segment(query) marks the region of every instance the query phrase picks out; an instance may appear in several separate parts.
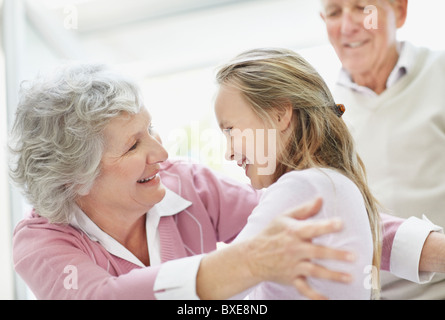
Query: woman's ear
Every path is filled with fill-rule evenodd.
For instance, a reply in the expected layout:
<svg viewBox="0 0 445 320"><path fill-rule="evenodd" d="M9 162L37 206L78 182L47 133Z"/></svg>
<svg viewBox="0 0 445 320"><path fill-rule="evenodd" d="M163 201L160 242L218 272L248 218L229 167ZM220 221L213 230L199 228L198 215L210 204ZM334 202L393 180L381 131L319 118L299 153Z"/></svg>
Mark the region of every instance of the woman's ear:
<svg viewBox="0 0 445 320"><path fill-rule="evenodd" d="M85 196L89 195L90 191L91 191L91 187L90 187L83 185L81 186L77 186L76 189L78 196L82 197Z"/></svg>

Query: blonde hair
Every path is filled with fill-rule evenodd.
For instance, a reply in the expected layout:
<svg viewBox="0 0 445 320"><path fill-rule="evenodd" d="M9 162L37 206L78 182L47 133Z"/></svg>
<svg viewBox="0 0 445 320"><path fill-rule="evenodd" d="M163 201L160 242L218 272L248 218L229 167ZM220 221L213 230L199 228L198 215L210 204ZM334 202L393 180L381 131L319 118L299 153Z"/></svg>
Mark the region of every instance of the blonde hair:
<svg viewBox="0 0 445 320"><path fill-rule="evenodd" d="M278 156L274 182L282 175L291 170L300 170L317 167L332 168L342 173L356 184L364 198L373 237L374 250L373 259L373 264L379 271L381 256L381 240L380 217L377 207L377 203L367 185L365 168L356 151L352 137L346 125L337 112L334 100L325 82L315 69L297 53L284 49L257 49L243 53L221 68L217 74L218 85L229 84L239 89L255 113L262 119L271 123L271 116L291 105L293 112L291 122L293 133L288 141L284 142L283 152ZM379 276L377 271L376 278L378 283Z"/></svg>

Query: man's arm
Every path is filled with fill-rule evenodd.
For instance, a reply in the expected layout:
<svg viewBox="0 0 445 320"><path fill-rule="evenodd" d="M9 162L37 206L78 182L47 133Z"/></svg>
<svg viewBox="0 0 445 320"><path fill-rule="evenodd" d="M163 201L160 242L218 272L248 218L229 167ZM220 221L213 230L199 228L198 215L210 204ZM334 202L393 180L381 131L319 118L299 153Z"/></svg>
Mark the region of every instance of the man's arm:
<svg viewBox="0 0 445 320"><path fill-rule="evenodd" d="M424 283L430 281L435 272L445 272L445 236L442 228L435 225L425 217L421 219L414 217L407 219L402 219L391 215L381 214L382 220L383 235L382 256L382 270L389 271L396 276L405 279L418 283Z"/></svg>
<svg viewBox="0 0 445 320"><path fill-rule="evenodd" d="M419 271L424 272L436 272L445 273L445 236L443 233L435 232L431 232L427 238L424 245L421 256L419 266Z"/></svg>

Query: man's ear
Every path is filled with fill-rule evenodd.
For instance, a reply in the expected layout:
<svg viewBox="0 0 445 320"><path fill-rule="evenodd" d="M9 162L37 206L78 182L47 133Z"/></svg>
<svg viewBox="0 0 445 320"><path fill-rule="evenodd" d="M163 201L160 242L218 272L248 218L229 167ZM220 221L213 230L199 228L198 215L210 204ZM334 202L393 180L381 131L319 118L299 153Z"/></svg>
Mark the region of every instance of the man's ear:
<svg viewBox="0 0 445 320"><path fill-rule="evenodd" d="M405 23L407 18L408 8L408 0L395 0L393 4L391 4L393 7L395 12L397 29L403 27Z"/></svg>

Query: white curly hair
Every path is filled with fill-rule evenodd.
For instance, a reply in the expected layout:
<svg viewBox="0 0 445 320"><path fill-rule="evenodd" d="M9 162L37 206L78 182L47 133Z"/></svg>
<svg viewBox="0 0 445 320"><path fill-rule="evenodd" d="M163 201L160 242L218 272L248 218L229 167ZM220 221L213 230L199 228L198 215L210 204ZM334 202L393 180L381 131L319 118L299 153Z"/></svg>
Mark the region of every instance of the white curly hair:
<svg viewBox="0 0 445 320"><path fill-rule="evenodd" d="M69 64L60 67L47 76L40 76L33 80L22 83L15 121L11 132L9 146L11 154L10 175L13 180L23 191L24 195L39 215L46 217L51 223L70 223L70 213L77 197L88 192L92 186L95 179L100 173L100 167L103 151L103 130L110 120L124 113L135 114L142 109L142 100L139 88L135 83L106 66L97 64Z"/></svg>

